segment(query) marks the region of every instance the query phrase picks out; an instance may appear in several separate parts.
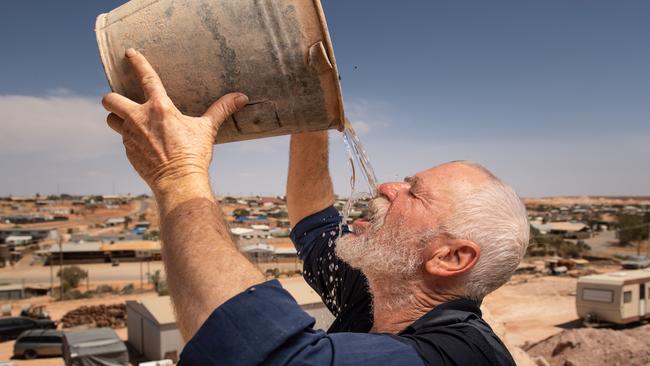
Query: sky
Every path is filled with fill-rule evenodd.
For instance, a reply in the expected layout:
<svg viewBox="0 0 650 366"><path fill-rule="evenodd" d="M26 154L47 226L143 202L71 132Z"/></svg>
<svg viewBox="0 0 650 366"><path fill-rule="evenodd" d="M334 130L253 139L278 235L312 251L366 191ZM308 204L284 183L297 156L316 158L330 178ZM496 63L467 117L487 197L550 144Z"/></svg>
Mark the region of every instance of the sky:
<svg viewBox="0 0 650 366"><path fill-rule="evenodd" d="M341 1L323 0L341 78L346 112L362 139L380 181L397 180L446 161L465 159L482 163L524 196L586 195L650 195L650 17L650 2L643 0L490 0L404 1L368 0ZM67 193L81 194L148 193L148 189L129 165L119 137L106 126L100 99L109 90L98 56L93 28L96 16L118 6L124 2L76 0L56 1L20 0L0 3L0 195ZM283 195L286 182L289 140L287 136L217 146L211 170L213 187L218 194ZM337 194L349 194L349 170L340 133L332 132L330 165Z"/></svg>

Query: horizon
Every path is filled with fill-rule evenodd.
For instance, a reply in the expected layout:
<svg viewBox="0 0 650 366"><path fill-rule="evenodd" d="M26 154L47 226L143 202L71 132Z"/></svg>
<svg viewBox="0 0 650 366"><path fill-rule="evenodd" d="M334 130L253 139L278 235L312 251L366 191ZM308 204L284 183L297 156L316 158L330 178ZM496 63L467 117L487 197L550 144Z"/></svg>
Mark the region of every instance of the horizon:
<svg viewBox="0 0 650 366"><path fill-rule="evenodd" d="M434 3L408 0L399 4L366 0L346 3L324 0L323 4L341 76L346 112L365 146L380 181L400 180L418 171L446 161L471 159L484 165L524 197L593 196L650 196L650 138L650 46L647 41L650 31L650 3L639 0L620 2L595 0L588 3L551 0L540 3L524 3L511 0ZM93 29L96 15L121 5L124 1L89 2L82 0L55 3L28 0L3 4L0 20L0 41L13 56L0 59L0 195L107 192L140 194L151 193L128 163L119 137L107 127L100 96L109 91L97 51ZM285 136L216 146L211 173L214 191L221 195L284 195L287 173L289 138ZM349 169L341 137L332 131L330 165L336 193L343 196L349 193Z"/></svg>

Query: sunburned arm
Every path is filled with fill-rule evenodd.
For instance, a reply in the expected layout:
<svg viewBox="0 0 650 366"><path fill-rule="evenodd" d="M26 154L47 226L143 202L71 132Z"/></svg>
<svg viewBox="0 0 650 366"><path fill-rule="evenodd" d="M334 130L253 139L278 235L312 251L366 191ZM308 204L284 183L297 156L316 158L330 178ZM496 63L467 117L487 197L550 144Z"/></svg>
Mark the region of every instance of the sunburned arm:
<svg viewBox="0 0 650 366"><path fill-rule="evenodd" d="M202 175L192 175L158 190L156 197L159 206L163 247L163 255L169 288L177 313L179 327L184 338L188 340L192 337L214 310L228 300L251 286L264 281L264 276L238 250L231 239L227 224L224 220L221 210L212 193L207 177Z"/></svg>
<svg viewBox="0 0 650 366"><path fill-rule="evenodd" d="M291 139L289 171L287 185L287 201L289 218L292 228L304 218L322 210L333 204L334 198L332 183L328 166L328 131L319 131L292 135Z"/></svg>

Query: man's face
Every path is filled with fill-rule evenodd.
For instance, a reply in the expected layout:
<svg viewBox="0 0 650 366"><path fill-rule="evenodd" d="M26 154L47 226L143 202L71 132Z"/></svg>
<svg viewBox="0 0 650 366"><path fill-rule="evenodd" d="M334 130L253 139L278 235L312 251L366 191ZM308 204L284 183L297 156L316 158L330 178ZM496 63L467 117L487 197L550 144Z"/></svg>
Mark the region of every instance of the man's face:
<svg viewBox="0 0 650 366"><path fill-rule="evenodd" d="M358 220L352 225L354 233L342 237L337 243L337 255L354 267L361 269L367 276L396 275L400 274L411 275L418 270L423 260L422 254L427 239L432 239L445 216L453 207L454 198L467 192L488 178L487 174L475 167L458 162L451 162L420 172L402 182L384 183L378 187L379 196L370 202L370 221Z"/></svg>

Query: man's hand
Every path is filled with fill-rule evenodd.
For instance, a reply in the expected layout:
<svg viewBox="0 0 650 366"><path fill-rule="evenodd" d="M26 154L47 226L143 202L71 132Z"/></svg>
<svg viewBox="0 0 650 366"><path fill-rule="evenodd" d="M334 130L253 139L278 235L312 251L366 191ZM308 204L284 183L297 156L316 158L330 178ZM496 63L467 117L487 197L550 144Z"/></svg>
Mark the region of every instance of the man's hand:
<svg viewBox="0 0 650 366"><path fill-rule="evenodd" d="M132 66L141 83L146 100L142 105L116 93L111 93L104 96L102 103L110 113L107 119L108 125L122 136L129 161L156 194L180 178L195 174L207 177L212 156L213 146L219 127L230 115L246 105L248 99L244 94L234 93L223 96L208 109L202 117L191 117L183 115L174 105L168 96L158 75L143 55L132 49L126 51L126 57Z"/></svg>

